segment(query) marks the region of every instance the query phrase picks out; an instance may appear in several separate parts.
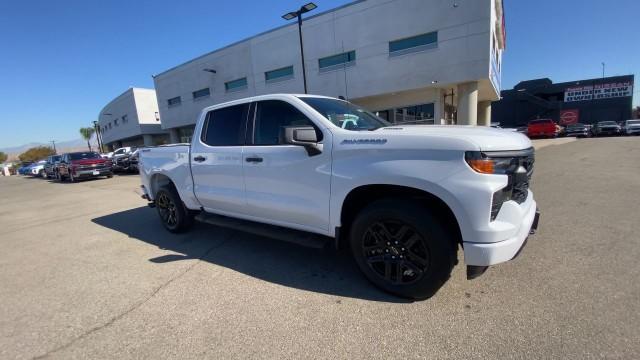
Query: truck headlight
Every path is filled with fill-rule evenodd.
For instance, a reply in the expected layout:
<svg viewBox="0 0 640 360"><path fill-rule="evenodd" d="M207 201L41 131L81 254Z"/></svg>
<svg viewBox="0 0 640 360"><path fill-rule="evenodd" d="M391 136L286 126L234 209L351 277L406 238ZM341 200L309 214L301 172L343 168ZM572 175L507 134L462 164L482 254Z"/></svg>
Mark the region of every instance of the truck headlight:
<svg viewBox="0 0 640 360"><path fill-rule="evenodd" d="M518 167L518 158L513 156L491 156L486 153L473 151L465 152L465 159L469 166L478 173L487 174L502 174L507 175L516 171Z"/></svg>
<svg viewBox="0 0 640 360"><path fill-rule="evenodd" d="M470 167L476 172L484 174L494 174L505 175L509 178L507 185L493 194L491 208L491 221L495 220L504 202L511 200L521 203L525 201L528 193L529 180L533 171L534 151L531 147L530 149L514 151L503 151L487 152L471 151L465 153L465 160Z"/></svg>

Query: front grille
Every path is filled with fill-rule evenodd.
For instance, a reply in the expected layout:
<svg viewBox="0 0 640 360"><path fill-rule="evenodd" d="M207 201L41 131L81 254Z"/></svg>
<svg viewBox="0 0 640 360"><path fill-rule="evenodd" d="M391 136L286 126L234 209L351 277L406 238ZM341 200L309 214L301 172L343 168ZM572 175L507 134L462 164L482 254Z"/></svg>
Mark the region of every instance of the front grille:
<svg viewBox="0 0 640 360"><path fill-rule="evenodd" d="M106 169L106 166L103 164L98 164L94 166L92 165L82 165L77 167L76 169L79 170L101 170Z"/></svg>
<svg viewBox="0 0 640 360"><path fill-rule="evenodd" d="M508 174L508 183L506 187L494 193L491 208L491 221L495 220L502 206L505 201L512 200L520 204L524 203L527 199L529 186L533 173L535 158L533 148L525 151L511 152L502 156L513 157L512 165L515 170L511 170Z"/></svg>
<svg viewBox="0 0 640 360"><path fill-rule="evenodd" d="M509 180L512 190L512 200L516 201L519 205L526 201L530 182L533 172L534 164L535 160L533 152L531 154L518 158L518 162L520 166L524 169L525 173L521 174L517 173L509 175Z"/></svg>

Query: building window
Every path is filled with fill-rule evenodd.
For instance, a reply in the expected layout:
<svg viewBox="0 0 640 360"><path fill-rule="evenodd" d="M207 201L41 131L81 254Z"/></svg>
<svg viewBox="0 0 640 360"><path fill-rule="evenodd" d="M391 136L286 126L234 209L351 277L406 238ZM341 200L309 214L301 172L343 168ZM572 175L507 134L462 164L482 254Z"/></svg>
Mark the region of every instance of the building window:
<svg viewBox="0 0 640 360"><path fill-rule="evenodd" d="M190 126L186 127L183 127L178 129L178 134L181 143L190 143L194 132L194 126Z"/></svg>
<svg viewBox="0 0 640 360"><path fill-rule="evenodd" d="M210 96L210 90L209 88L206 88L202 89L192 92L193 98L194 100Z"/></svg>
<svg viewBox="0 0 640 360"><path fill-rule="evenodd" d="M123 116L122 117L122 124L124 124L128 123L128 117L129 116L125 115Z"/></svg>
<svg viewBox="0 0 640 360"><path fill-rule="evenodd" d="M395 116L395 124L434 124L434 106L433 102L428 104L424 104L412 106L401 108L396 109Z"/></svg>
<svg viewBox="0 0 640 360"><path fill-rule="evenodd" d="M108 123L108 128L111 129L112 127L111 122Z"/></svg>
<svg viewBox="0 0 640 360"><path fill-rule="evenodd" d="M168 106L168 107L172 107L177 106L181 104L181 98L180 96L176 96L178 97L171 98L167 100Z"/></svg>
<svg viewBox="0 0 640 360"><path fill-rule="evenodd" d="M247 77L231 81L225 83L225 88L227 92L233 91L237 91L242 90L247 88Z"/></svg>
<svg viewBox="0 0 640 360"><path fill-rule="evenodd" d="M326 71L335 69L343 66L354 65L356 58L356 52L354 51L347 52L331 56L319 59L319 67L321 71Z"/></svg>
<svg viewBox="0 0 640 360"><path fill-rule="evenodd" d="M274 82L281 81L293 78L293 66L289 66L282 68L273 70L265 72L265 81L268 83Z"/></svg>
<svg viewBox="0 0 640 360"><path fill-rule="evenodd" d="M438 32L432 32L407 38L393 41L389 42L389 51L390 55L399 55L431 49L437 47L438 36Z"/></svg>
<svg viewBox="0 0 640 360"><path fill-rule="evenodd" d="M114 126L119 126L119 121L118 120L120 119L114 119Z"/></svg>

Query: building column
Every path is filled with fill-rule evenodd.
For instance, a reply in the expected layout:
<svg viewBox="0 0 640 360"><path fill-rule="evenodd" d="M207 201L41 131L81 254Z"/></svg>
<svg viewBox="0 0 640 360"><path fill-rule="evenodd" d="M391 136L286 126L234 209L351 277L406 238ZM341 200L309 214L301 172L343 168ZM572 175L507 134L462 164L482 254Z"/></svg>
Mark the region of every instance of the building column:
<svg viewBox="0 0 640 360"><path fill-rule="evenodd" d="M480 101L482 102L478 102L478 109L477 111L478 115L478 119L477 121L479 126L491 126L491 101Z"/></svg>
<svg viewBox="0 0 640 360"><path fill-rule="evenodd" d="M175 144L180 142L180 140L178 130L177 128L170 128L169 131L170 143Z"/></svg>
<svg viewBox="0 0 640 360"><path fill-rule="evenodd" d="M460 84L457 86L458 90L457 121L457 125L477 125L478 89L478 82L471 82L469 83Z"/></svg>
<svg viewBox="0 0 640 360"><path fill-rule="evenodd" d="M153 139L152 135L148 134L143 134L143 140L144 146L153 146Z"/></svg>

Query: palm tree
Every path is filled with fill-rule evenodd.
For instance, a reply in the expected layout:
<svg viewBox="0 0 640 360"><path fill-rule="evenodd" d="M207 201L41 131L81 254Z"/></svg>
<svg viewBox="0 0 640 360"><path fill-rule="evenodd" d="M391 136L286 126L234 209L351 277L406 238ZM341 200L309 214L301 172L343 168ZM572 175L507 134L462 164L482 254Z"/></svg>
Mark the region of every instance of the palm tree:
<svg viewBox="0 0 640 360"><path fill-rule="evenodd" d="M95 131L96 130L92 127L83 127L85 128L80 128L79 131L83 138L83 139L87 141L87 146L88 144L89 151L92 151L90 140L92 137Z"/></svg>

